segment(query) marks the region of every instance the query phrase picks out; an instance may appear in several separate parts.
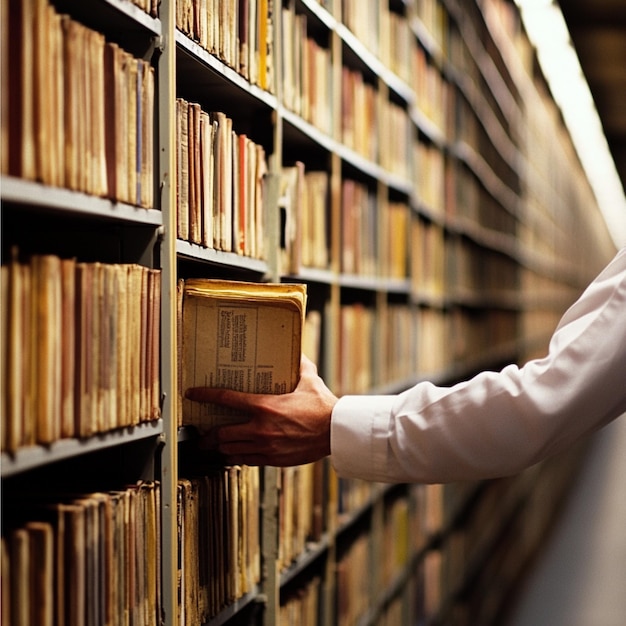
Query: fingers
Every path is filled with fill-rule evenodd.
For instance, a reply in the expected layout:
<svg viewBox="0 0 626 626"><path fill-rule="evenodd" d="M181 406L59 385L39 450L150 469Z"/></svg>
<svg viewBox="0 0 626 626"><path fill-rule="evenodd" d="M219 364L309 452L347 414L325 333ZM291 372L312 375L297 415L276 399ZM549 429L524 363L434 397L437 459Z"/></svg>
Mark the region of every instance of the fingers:
<svg viewBox="0 0 626 626"><path fill-rule="evenodd" d="M231 390L218 388L200 387L194 387L186 390L185 397L190 400L197 402L209 402L226 405L232 408L241 410L248 411L254 408L256 404L254 394Z"/></svg>
<svg viewBox="0 0 626 626"><path fill-rule="evenodd" d="M222 462L227 465L237 465L264 466L269 464L269 460L266 454L265 454L258 449L258 443L254 440L228 440L221 442L218 433L223 429L218 427L200 440L199 445L200 449L209 450L218 454Z"/></svg>

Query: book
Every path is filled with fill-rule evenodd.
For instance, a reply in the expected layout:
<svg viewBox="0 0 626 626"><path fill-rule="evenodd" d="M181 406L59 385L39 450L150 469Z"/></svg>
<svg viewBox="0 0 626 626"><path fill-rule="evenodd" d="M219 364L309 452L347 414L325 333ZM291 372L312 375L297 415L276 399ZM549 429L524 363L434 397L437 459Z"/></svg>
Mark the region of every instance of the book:
<svg viewBox="0 0 626 626"><path fill-rule="evenodd" d="M204 386L228 388L257 393L286 393L294 390L299 378L302 335L306 302L306 287L300 284L258 283L205 279L187 279L179 291L182 302L180 309L182 340L181 372L182 376L181 392L190 387ZM195 426L202 432L220 424L232 421L245 421L246 416L224 407L183 399L182 404L182 423Z"/></svg>

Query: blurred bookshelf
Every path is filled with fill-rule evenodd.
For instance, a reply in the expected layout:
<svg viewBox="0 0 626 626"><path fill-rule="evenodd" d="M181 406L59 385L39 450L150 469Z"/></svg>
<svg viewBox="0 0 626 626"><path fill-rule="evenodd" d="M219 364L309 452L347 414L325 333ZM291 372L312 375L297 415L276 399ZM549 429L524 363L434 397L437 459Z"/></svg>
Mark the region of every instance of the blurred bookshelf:
<svg viewBox="0 0 626 626"><path fill-rule="evenodd" d="M496 624L574 477L583 447L512 477L472 484L387 486L337 478L328 459L292 468L220 467L196 448L197 433L179 425L177 282L192 277L306 283L308 302L303 348L336 394L396 393L424 379L445 385L542 354L561 314L615 252L613 244L514 3L507 0L323 0L160 0L94 0L87 9L78 0L2 0L2 491L2 623L66 623L84 613L95 623L117 623L126 614L137 624L250 624L277 625Z"/></svg>

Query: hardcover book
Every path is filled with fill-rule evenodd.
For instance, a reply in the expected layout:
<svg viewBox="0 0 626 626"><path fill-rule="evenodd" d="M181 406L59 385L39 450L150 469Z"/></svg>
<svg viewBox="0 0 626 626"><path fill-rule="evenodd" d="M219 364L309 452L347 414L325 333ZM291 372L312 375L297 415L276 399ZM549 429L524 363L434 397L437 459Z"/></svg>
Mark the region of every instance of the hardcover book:
<svg viewBox="0 0 626 626"><path fill-rule="evenodd" d="M181 361L179 368L181 379L181 394L190 387L202 386L227 388L256 393L286 393L292 391L298 382L302 344L302 335L306 305L306 286L300 284L258 283L205 279L189 279L182 282L179 290L182 301L179 310L181 317ZM195 426L201 432L223 423L246 420L246 416L225 407L182 399L182 424Z"/></svg>

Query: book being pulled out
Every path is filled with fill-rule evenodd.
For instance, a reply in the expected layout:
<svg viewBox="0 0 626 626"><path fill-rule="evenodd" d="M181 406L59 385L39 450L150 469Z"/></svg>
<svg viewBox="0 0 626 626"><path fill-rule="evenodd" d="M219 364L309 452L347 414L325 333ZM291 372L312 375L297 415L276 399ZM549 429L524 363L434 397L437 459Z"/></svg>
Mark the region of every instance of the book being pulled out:
<svg viewBox="0 0 626 626"><path fill-rule="evenodd" d="M306 286L301 284L279 283L255 283L209 279L186 279L179 284L179 305L181 395L189 388L202 386L234 389L248 392L278 394L294 391L299 378L303 328L306 306ZM247 416L233 409L209 403L195 402L182 398L182 425L191 425L204 432L219 424L246 420Z"/></svg>

